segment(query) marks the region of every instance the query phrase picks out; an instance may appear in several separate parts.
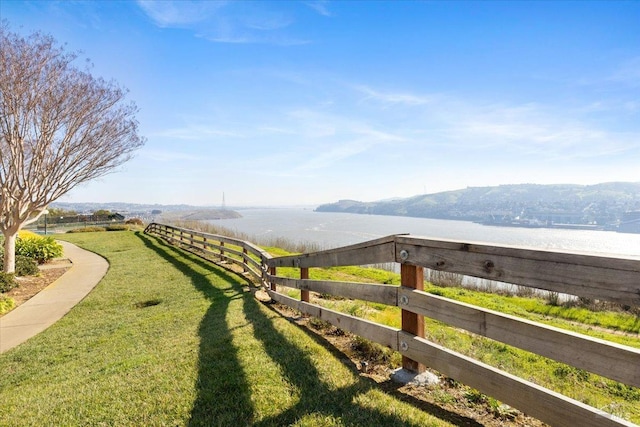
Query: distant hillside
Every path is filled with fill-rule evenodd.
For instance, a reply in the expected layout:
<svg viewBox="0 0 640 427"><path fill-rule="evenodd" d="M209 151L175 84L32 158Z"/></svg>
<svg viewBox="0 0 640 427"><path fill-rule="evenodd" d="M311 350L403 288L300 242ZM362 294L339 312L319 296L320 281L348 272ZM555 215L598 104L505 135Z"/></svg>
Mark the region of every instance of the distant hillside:
<svg viewBox="0 0 640 427"><path fill-rule="evenodd" d="M589 185L537 185L533 184L505 185L490 187L471 187L459 190L416 196L410 198L373 202L362 202L351 200L341 200L335 203L325 204L316 208L316 212L343 212L363 214L388 215L490 222L521 220L543 221L547 223L588 224L606 225L618 222L626 211L640 210L640 183L620 183Z"/></svg>
<svg viewBox="0 0 640 427"><path fill-rule="evenodd" d="M56 202L49 205L51 207L75 211L79 213L90 213L102 209L120 213L127 217L138 217L147 220L192 220L196 221L239 218L243 216L236 211L231 209L185 205L140 204L119 202L99 203L80 203Z"/></svg>

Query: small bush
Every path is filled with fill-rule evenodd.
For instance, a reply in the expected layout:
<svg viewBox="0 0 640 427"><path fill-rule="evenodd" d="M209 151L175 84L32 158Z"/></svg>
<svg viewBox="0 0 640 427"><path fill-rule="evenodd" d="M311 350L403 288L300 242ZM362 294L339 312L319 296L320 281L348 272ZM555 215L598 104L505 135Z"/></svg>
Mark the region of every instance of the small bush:
<svg viewBox="0 0 640 427"><path fill-rule="evenodd" d="M327 322L315 317L310 317L309 320L309 325L313 328L317 330L323 330L328 329L332 327L331 323Z"/></svg>
<svg viewBox="0 0 640 427"><path fill-rule="evenodd" d="M488 396L475 389L469 389L464 393L464 397L471 403L473 404L477 404L486 403L488 400Z"/></svg>
<svg viewBox="0 0 640 427"><path fill-rule="evenodd" d="M560 296L559 292L553 291L548 291L547 294L546 298L548 303L553 306L559 306L560 304Z"/></svg>
<svg viewBox="0 0 640 427"><path fill-rule="evenodd" d="M390 364L393 366L397 366L400 364L401 360L400 354L390 349L379 344L361 337L355 336L352 343L352 348L359 357L374 363L385 364Z"/></svg>
<svg viewBox="0 0 640 427"><path fill-rule="evenodd" d="M18 284L15 280L15 276L14 273L8 273L0 272L0 293L5 293L18 286Z"/></svg>
<svg viewBox="0 0 640 427"><path fill-rule="evenodd" d="M91 226L87 227L79 228L68 230L67 233L73 233L92 232L102 232L106 231L106 228L97 226Z"/></svg>
<svg viewBox="0 0 640 427"><path fill-rule="evenodd" d="M5 313L9 311L14 308L15 304L15 303L14 299L4 296L0 295L0 315Z"/></svg>
<svg viewBox="0 0 640 427"><path fill-rule="evenodd" d="M128 231L129 229L129 227L127 225L123 224L113 224L115 225L110 225L106 226L106 231Z"/></svg>
<svg viewBox="0 0 640 427"><path fill-rule="evenodd" d="M62 246L51 237L29 237L31 238L17 239L16 244L16 255L23 255L34 259L39 263L44 263L54 258L62 256L63 250Z"/></svg>
<svg viewBox="0 0 640 427"><path fill-rule="evenodd" d="M132 218L125 221L125 224L135 225L140 226L144 226L144 222L139 218Z"/></svg>
<svg viewBox="0 0 640 427"><path fill-rule="evenodd" d="M23 230L25 229L18 231L18 238L24 239L29 238L38 238L41 237L37 234L29 230Z"/></svg>
<svg viewBox="0 0 640 427"><path fill-rule="evenodd" d="M21 255L16 255L15 274L18 276L31 276L38 275L40 271L39 271L37 262L32 258Z"/></svg>

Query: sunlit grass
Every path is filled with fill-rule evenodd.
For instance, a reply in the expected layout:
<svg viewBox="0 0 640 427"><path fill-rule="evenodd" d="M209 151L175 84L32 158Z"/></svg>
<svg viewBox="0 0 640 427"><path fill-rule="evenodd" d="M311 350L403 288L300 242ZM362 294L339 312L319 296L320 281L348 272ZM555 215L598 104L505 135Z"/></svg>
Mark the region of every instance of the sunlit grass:
<svg viewBox="0 0 640 427"><path fill-rule="evenodd" d="M341 361L343 357L319 339L257 301L237 277L198 258L174 248L155 238L131 232L65 234L65 239L106 257L110 264L108 273L99 285L65 317L47 330L0 357L0 425L22 426L41 425L162 425L217 426L240 425L427 425L442 426L450 424L377 389L374 383L361 377Z"/></svg>

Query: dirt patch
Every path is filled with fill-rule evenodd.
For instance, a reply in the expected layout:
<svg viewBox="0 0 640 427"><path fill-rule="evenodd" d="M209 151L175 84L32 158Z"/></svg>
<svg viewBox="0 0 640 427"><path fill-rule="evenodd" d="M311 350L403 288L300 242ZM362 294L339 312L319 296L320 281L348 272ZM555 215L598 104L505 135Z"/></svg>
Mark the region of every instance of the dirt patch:
<svg viewBox="0 0 640 427"><path fill-rule="evenodd" d="M15 299L15 308L27 301L56 280L72 267L68 260L62 259L60 260L54 260L40 267L40 274L37 276L25 276L16 278L19 286L2 295Z"/></svg>

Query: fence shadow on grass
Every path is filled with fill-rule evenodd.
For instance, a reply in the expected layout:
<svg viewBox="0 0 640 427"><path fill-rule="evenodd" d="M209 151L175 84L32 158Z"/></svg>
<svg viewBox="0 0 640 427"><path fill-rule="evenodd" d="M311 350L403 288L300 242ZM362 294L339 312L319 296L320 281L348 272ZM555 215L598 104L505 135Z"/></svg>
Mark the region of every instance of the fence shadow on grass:
<svg viewBox="0 0 640 427"><path fill-rule="evenodd" d="M238 279L218 269L212 270L210 264L194 256L185 257L185 253L161 240L138 233L145 245L174 266L178 270L191 278L192 285L211 302L200 323L198 331L200 338L197 385L197 395L192 410L188 426L218 426L251 425L253 413L248 384L238 360L236 348L232 344L232 336L227 325L226 318L228 307L232 299L243 291ZM229 284L229 289L220 289L212 284L210 275L215 275Z"/></svg>
<svg viewBox="0 0 640 427"><path fill-rule="evenodd" d="M257 301L252 294L243 290L242 279L232 273L228 274L218 269L212 269L212 264L193 255L188 255L161 239L139 234L144 244L191 278L193 286L212 302L200 324L199 370L197 384L198 394L193 406L189 426L238 425L273 426L290 425L309 414L332 417L352 426L363 425L408 426L416 425L396 416L385 414L376 409L357 405L354 401L357 397L373 390L382 390L373 380L357 376L351 385L337 389L322 382L315 364L304 351L291 343L276 327L274 323L283 319L279 313ZM253 326L254 333L273 362L277 363L286 380L300 391L300 398L297 403L274 416L255 422L248 382L240 365L236 349L232 343L232 335L226 320L227 311L231 301L241 297L245 317ZM447 422L461 426L481 426L476 421L445 410L436 406L393 391L387 393ZM346 356L324 339L305 328L295 325L291 325L328 350L333 357L343 360ZM214 274L229 285L224 289L216 288L207 276Z"/></svg>
<svg viewBox="0 0 640 427"><path fill-rule="evenodd" d="M395 382L390 379L381 383L377 383L365 377L360 380L366 383L367 390L374 388L382 390L386 393L423 411L433 416L441 419L454 425L469 427L482 427L482 424L473 419L448 410L440 406L415 397L399 390L403 385ZM318 344L326 348L336 358L342 360L349 360L347 355L343 353L330 342L322 336L303 326L295 325L305 334ZM355 364L349 361L349 368L357 374L360 374ZM282 315L274 309L269 308L279 315Z"/></svg>
<svg viewBox="0 0 640 427"><path fill-rule="evenodd" d="M250 295L245 295L244 308L246 317L253 323L256 338L261 341L271 359L276 362L288 382L296 386L300 391L300 399L296 404L276 416L257 422L255 426L272 426L291 425L307 414L319 414L341 420L345 425L356 426L364 425L411 426L416 424L402 420L396 416L385 414L375 408L365 407L355 403L358 397L371 391L382 389L372 380L358 376L353 384L339 389L331 388L320 380L320 376L314 363L300 348L294 345L275 328L273 319L282 318L280 314L273 309L274 316L267 316L261 303ZM431 415L456 425L465 426L481 426L477 422L469 418L452 413L434 405L409 397L393 391L392 396L415 406ZM337 359L343 359L347 357L320 336L299 325L291 325L325 348ZM355 370L352 364L350 369Z"/></svg>

